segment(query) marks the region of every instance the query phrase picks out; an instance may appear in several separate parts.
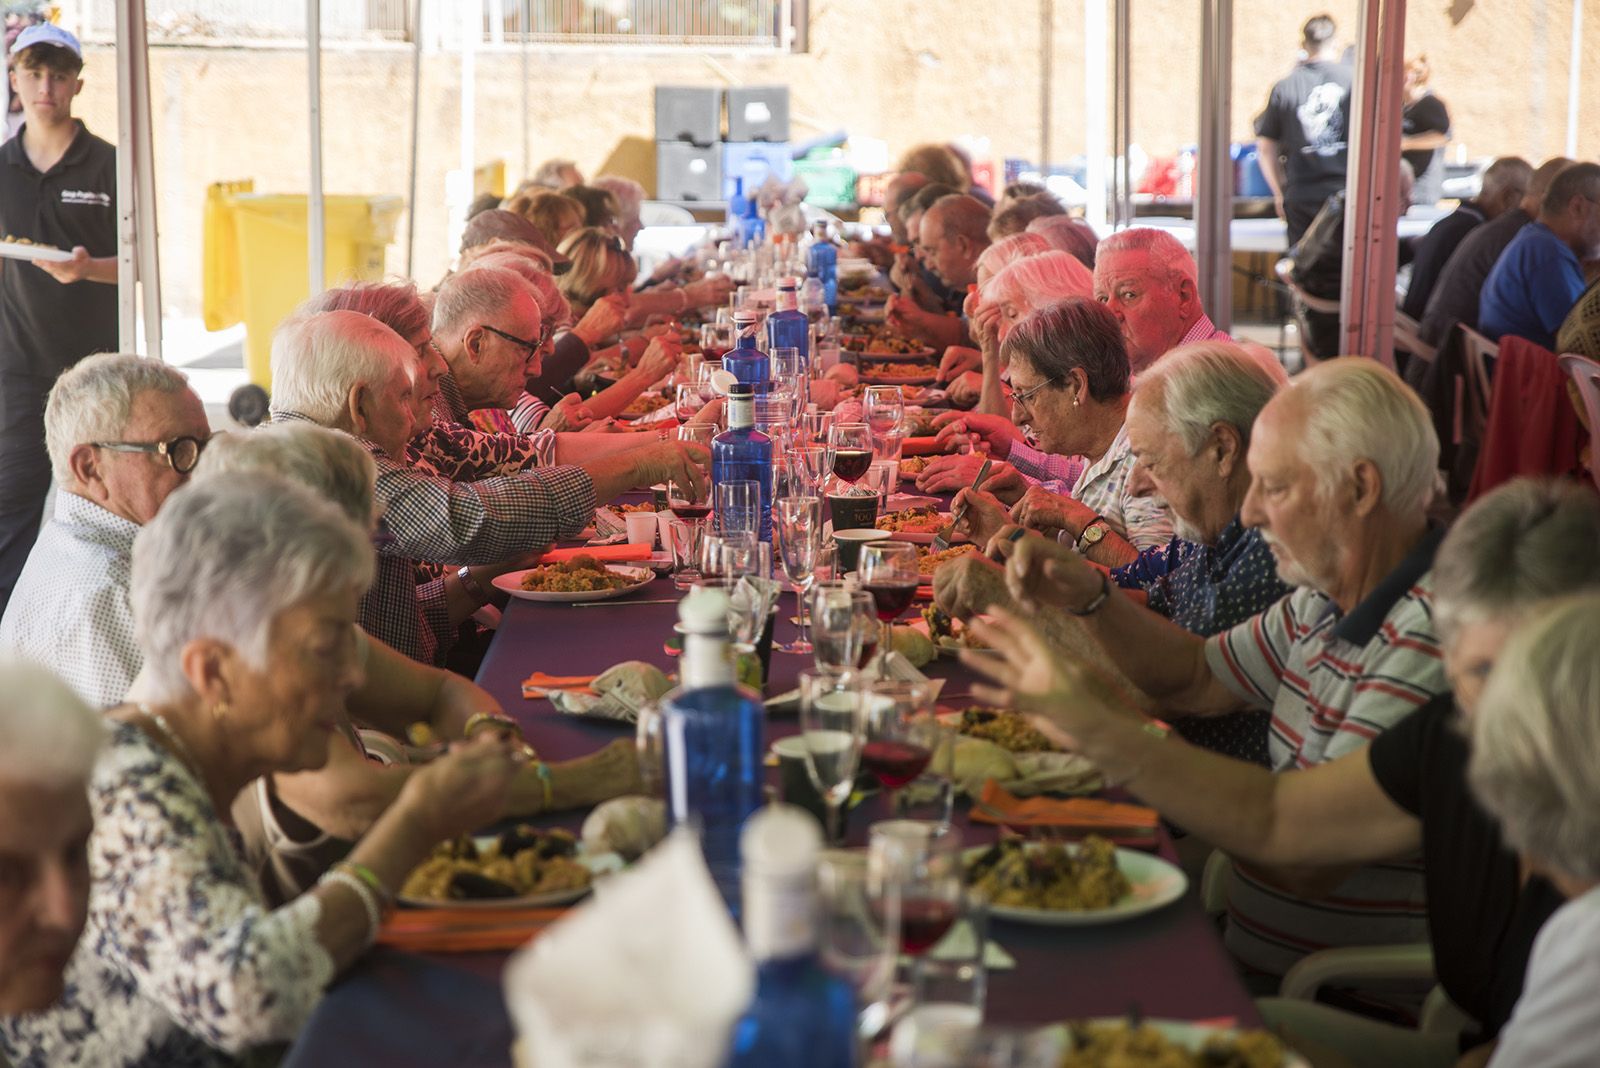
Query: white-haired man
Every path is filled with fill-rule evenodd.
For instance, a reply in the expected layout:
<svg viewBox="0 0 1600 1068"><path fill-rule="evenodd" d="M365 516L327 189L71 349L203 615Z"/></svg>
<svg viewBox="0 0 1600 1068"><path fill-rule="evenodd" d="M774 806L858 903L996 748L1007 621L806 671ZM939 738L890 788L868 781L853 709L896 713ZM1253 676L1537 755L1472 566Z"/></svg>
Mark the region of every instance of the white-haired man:
<svg viewBox="0 0 1600 1068"><path fill-rule="evenodd" d="M403 465L412 412L408 394L416 353L387 326L357 312L338 310L283 324L273 339L274 421L308 421L355 435L373 455L378 469L375 493L384 521L378 574L362 606L364 628L416 659L436 664L453 641L455 616L463 605L488 603L489 596L473 566L504 570L563 537L574 537L589 520L597 501L609 500L633 486L671 479L702 486L705 449L668 440L570 465L543 467L522 473L468 482L453 481ZM425 626L420 623L413 565L416 561L458 568L424 604Z"/></svg>
<svg viewBox="0 0 1600 1068"><path fill-rule="evenodd" d="M593 180L592 186L611 192L616 199L619 207L619 213L616 232L628 249L632 252L635 239L643 227L641 215L645 192L644 187L638 182L628 178L614 175L602 175Z"/></svg>
<svg viewBox="0 0 1600 1068"><path fill-rule="evenodd" d="M6 878L0 880L0 1018L38 1012L53 1006L64 992L64 974L86 922L90 884L87 847L94 820L88 798L89 780L104 742L105 729L99 716L55 677L34 664L13 663L0 666L0 692L6 695L0 718L0 854L6 866Z"/></svg>
<svg viewBox="0 0 1600 1068"><path fill-rule="evenodd" d="M61 375L52 389L45 410L46 445L59 489L52 516L32 548L0 625L0 648L52 668L86 701L99 708L121 702L141 663L127 592L133 539L174 489L187 480L211 434L204 408L182 374L161 362L132 355L106 354L88 357Z"/></svg>
<svg viewBox="0 0 1600 1068"><path fill-rule="evenodd" d="M1438 445L1427 410L1407 387L1375 361L1351 357L1332 360L1303 374L1264 407L1247 451L1251 483L1240 514L1245 525L1259 529L1276 557L1279 577L1298 588L1262 614L1206 640L1111 595L1109 578L1043 538L1018 541L1009 568L1025 603L1048 603L1085 618L1110 660L1167 715L1217 716L1250 708L1270 710L1270 764L1277 771L1312 767L1357 750L1447 688L1433 613L1430 568L1442 532L1430 529L1425 515L1432 496ZM1427 936L1420 872L1413 864L1361 869L1335 887L1319 885L1313 899L1299 897L1259 873L1237 868L1230 882L1229 948L1253 971L1279 976L1306 952L1333 946L1412 942Z"/></svg>

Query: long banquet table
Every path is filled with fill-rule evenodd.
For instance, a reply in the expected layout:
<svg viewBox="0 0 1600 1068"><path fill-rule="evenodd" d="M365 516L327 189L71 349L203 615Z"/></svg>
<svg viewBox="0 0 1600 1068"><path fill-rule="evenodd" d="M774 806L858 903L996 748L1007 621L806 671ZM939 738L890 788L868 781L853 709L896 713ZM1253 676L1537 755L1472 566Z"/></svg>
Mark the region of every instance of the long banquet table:
<svg viewBox="0 0 1600 1068"><path fill-rule="evenodd" d="M1159 912L1105 927L1043 928L992 920L989 934L1018 960L1015 970L990 972L987 1019L1011 1025L1044 1024L1069 1017L1122 1014L1136 1003L1146 1015L1187 1019L1235 1018L1244 1026L1260 1021L1224 952L1214 928L1194 900L1186 899ZM506 954L417 955L379 948L332 986L284 1063L292 1068L368 1063L400 1068L415 1065L508 1065L513 1034L499 982ZM574 758L633 732L625 725L562 716L546 702L522 699L519 683L535 669L562 675L597 673L625 659L645 660L671 672L673 663L664 646L676 619L676 604L637 603L677 595L664 577L632 597L588 607L511 602L476 679L516 717L547 760ZM787 692L812 658L774 652L768 694ZM942 699L959 698L971 687L972 675L950 660L940 660L926 670L947 680ZM850 818L852 843L864 845L866 825L885 814L878 799L869 799ZM996 837L995 827L973 823L959 810L955 819L966 842L979 845ZM776 635L781 642L792 636L792 595L785 595ZM796 732L793 715L769 719L768 740ZM576 829L582 813L544 822Z"/></svg>

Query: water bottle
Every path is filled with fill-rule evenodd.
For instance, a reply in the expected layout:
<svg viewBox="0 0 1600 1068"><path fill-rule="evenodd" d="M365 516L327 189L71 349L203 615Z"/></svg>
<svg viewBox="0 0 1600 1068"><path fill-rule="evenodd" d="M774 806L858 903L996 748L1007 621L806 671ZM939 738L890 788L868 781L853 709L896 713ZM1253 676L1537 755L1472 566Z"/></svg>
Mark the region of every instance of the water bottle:
<svg viewBox="0 0 1600 1068"><path fill-rule="evenodd" d="M726 404L728 428L712 440L711 478L714 486L730 481L753 481L759 484L759 540L772 543L771 509L774 448L770 438L754 427L755 394L747 387L735 385L728 393Z"/></svg>
<svg viewBox="0 0 1600 1068"><path fill-rule="evenodd" d="M741 912L740 834L747 820L762 804L765 711L758 693L737 684L728 635L728 594L722 589L700 587L692 589L679 605L679 616L685 635L679 664L681 685L662 698L660 716L669 820L673 826L692 825L699 831L708 867L718 888L736 918Z"/></svg>
<svg viewBox="0 0 1600 1068"><path fill-rule="evenodd" d="M783 347L794 347L801 355L802 359L808 368L810 355L809 351L810 321L804 312L800 311L798 294L799 280L785 277L778 285L776 310L767 318L766 325L769 353Z"/></svg>
<svg viewBox="0 0 1600 1068"><path fill-rule="evenodd" d="M823 283L826 303L830 314L837 314L837 249L827 236L825 224L819 223L816 228L816 241L808 251L808 269L811 277L817 278Z"/></svg>
<svg viewBox="0 0 1600 1068"><path fill-rule="evenodd" d="M740 385L747 387L754 393L763 393L769 388L771 380L770 360L767 354L758 349L757 316L753 313L741 311L734 314L735 347L723 355L723 368L732 374Z"/></svg>

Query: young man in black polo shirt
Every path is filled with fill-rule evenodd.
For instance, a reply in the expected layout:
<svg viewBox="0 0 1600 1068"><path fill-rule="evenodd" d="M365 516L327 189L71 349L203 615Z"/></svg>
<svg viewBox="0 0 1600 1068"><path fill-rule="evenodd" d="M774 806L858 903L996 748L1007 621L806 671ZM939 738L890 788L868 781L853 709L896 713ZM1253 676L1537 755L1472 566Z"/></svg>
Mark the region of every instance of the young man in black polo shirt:
<svg viewBox="0 0 1600 1068"><path fill-rule="evenodd" d="M21 99L25 122L18 135L0 146L0 236L71 250L73 259L63 262L0 259L0 613L4 609L40 526L50 475L43 430L44 401L57 376L84 356L118 347L116 188L116 150L72 116L72 101L81 90L82 52L76 37L52 24L25 29L12 46L11 91Z"/></svg>

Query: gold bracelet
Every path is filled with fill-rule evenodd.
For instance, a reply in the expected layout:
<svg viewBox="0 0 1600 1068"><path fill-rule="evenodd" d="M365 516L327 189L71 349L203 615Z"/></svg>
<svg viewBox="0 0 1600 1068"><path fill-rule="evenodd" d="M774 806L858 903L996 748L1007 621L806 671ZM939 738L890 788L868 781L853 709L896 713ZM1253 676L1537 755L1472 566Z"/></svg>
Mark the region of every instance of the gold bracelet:
<svg viewBox="0 0 1600 1068"><path fill-rule="evenodd" d="M542 783L543 799L543 806L540 812L549 812L553 806L553 794L552 775L548 764L542 761L534 762L533 768Z"/></svg>
<svg viewBox="0 0 1600 1068"><path fill-rule="evenodd" d="M462 729L462 735L464 739L471 738L478 728L487 724L494 724L499 729L509 730L515 733L520 737L521 733L519 726L514 719L501 713L480 712L469 717Z"/></svg>

